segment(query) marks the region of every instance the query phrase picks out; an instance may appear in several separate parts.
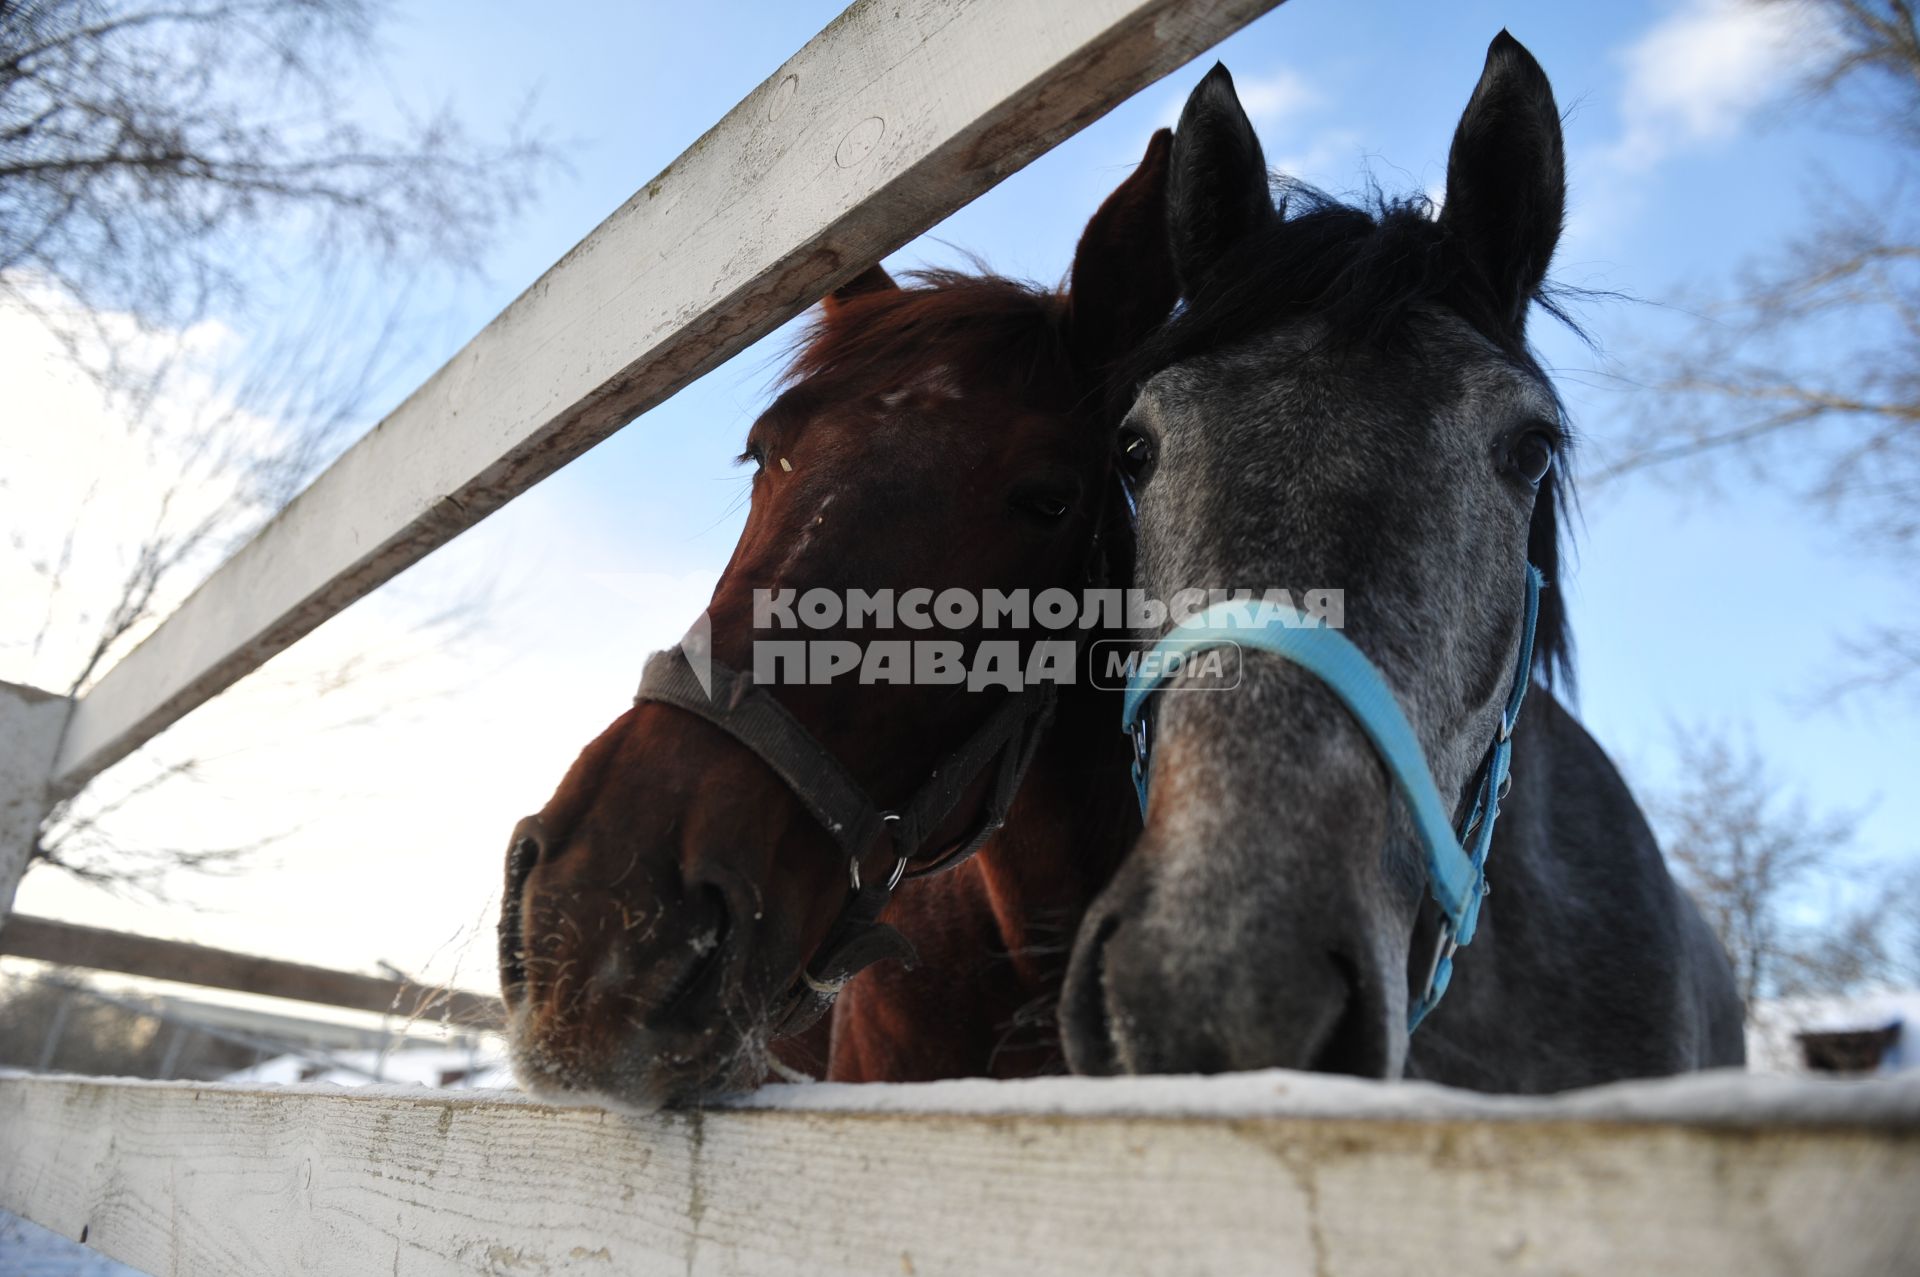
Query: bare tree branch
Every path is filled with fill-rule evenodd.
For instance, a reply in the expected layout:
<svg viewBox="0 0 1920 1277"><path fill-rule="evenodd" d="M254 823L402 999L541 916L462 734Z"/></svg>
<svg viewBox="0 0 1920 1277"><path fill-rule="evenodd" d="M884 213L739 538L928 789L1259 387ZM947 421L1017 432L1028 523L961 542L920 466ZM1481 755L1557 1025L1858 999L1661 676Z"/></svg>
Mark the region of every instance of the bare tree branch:
<svg viewBox="0 0 1920 1277"><path fill-rule="evenodd" d="M1813 814L1802 800L1787 794L1752 748L1737 746L1720 734L1699 731L1677 733L1678 774L1668 786L1652 788L1649 812L1661 832L1668 860L1719 936L1733 964L1738 989L1750 1011L1762 999L1789 995L1847 993L1890 977L1894 944L1887 920L1896 885L1911 882L1920 869L1901 869L1880 891L1809 920L1810 887L1844 877L1858 885L1864 873L1851 854L1858 813Z"/></svg>
<svg viewBox="0 0 1920 1277"><path fill-rule="evenodd" d="M65 524L9 529L44 597L10 600L0 645L47 665L56 646L73 659L40 683L82 694L225 556L298 493L360 428L410 354L410 308L423 273L468 270L554 157L518 123L502 141L475 141L447 109L414 116L397 102L398 130L369 127L346 87L370 60L379 0L0 0L0 308L34 316L75 366L87 370L124 430L125 455L147 464L132 493L91 484ZM201 778L210 759L147 752L54 810L39 832L34 861L110 889L160 897L174 872L239 873L288 831L194 842L194 834L159 841L127 833L158 797ZM354 654L332 669L305 672L308 699L390 677L420 650L440 649L470 633L482 612L475 592L418 623L418 642ZM244 317L248 341L209 340ZM343 706L336 728L366 723L365 711ZM8 429L55 432L63 423L11 421Z"/></svg>
<svg viewBox="0 0 1920 1277"><path fill-rule="evenodd" d="M1736 293L1704 306L1694 331L1648 357L1649 371L1635 378L1651 388L1635 429L1592 480L1598 485L1652 472L1705 477L1725 467L1790 491L1870 552L1905 564L1920 546L1920 203L1912 189L1920 183L1920 41L1910 0L1743 0L1754 5L1792 4L1810 11L1825 34L1825 59L1803 88L1839 127L1870 130L1895 159L1889 190L1862 194L1825 183L1816 206L1821 223L1764 264L1750 267ZM1907 686L1920 689L1903 641L1880 652L1856 652L1869 666L1839 683L1848 688Z"/></svg>
<svg viewBox="0 0 1920 1277"><path fill-rule="evenodd" d="M542 141L517 131L501 144L476 144L446 109L415 119L400 136L383 137L356 119L339 86L368 55L379 8L368 0L47 0L33 5L0 2L0 292L17 289L19 276L48 279L91 308L127 311L152 324L183 324L199 314L209 294L237 300L247 287L233 250L236 236L252 238L256 252L276 239L306 253L344 249L402 261L423 257L467 263L530 192L532 175L553 157Z"/></svg>

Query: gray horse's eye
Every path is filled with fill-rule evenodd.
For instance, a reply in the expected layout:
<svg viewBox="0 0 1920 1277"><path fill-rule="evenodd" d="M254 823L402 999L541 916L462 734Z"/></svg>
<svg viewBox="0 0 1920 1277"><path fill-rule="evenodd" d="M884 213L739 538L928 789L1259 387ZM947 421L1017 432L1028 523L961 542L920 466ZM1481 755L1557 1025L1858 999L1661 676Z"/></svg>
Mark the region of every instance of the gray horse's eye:
<svg viewBox="0 0 1920 1277"><path fill-rule="evenodd" d="M1536 488L1545 478L1553 464L1558 440L1556 434L1547 428L1537 426L1524 429L1510 438L1503 449L1502 464L1511 474Z"/></svg>
<svg viewBox="0 0 1920 1277"><path fill-rule="evenodd" d="M1130 481L1136 484L1143 482L1151 470L1157 451L1154 441L1147 433L1135 427L1122 426L1116 441L1116 447L1121 468Z"/></svg>

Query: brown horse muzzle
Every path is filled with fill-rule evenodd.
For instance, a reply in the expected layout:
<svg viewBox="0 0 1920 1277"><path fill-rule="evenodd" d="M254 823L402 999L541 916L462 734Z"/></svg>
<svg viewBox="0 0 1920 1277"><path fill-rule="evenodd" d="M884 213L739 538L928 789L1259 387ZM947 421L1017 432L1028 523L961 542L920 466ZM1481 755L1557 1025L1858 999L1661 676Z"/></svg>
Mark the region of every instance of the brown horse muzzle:
<svg viewBox="0 0 1920 1277"><path fill-rule="evenodd" d="M738 998L745 952L734 924L736 906L719 886L699 883L676 884L671 895L655 889L653 908L638 912L617 893L541 878L555 851L538 816L517 825L509 848L499 939L500 972L516 1065L524 1083L537 1094L591 1093L649 1109L677 1097L683 1089L705 1089L725 1080L735 1052L719 1029L729 1021L724 1009Z"/></svg>

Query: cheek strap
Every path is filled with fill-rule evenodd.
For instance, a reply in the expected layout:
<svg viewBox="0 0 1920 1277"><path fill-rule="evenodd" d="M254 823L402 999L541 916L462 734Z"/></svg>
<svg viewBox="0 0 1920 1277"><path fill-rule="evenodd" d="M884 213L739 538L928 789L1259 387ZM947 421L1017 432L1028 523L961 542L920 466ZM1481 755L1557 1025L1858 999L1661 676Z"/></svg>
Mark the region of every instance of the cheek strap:
<svg viewBox="0 0 1920 1277"><path fill-rule="evenodd" d="M682 646L651 655L634 702L667 704L701 718L732 737L765 763L840 847L848 866L850 895L792 994L794 1002L780 1024L781 1032L794 1032L819 1018L844 983L867 966L892 956L911 961L915 952L904 936L877 920L900 881L952 869L975 853L1002 825L1053 712L1056 689L1048 682L1008 693L966 741L940 761L908 801L897 809L881 809L842 765L769 691L746 674L711 660L706 686L696 675ZM978 820L959 838L927 855L927 844L949 825L961 802L985 776L989 780ZM890 866L885 874L867 876L861 866L877 845L888 853Z"/></svg>

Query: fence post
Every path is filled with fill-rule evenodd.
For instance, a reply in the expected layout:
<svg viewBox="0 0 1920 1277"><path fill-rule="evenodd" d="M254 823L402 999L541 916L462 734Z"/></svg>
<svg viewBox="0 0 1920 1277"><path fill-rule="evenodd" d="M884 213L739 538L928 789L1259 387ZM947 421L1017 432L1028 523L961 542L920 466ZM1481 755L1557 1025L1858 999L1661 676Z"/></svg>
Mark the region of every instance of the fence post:
<svg viewBox="0 0 1920 1277"><path fill-rule="evenodd" d="M0 681L0 927L4 927L41 824L51 806L49 784L61 733L72 707L68 698L27 686Z"/></svg>

